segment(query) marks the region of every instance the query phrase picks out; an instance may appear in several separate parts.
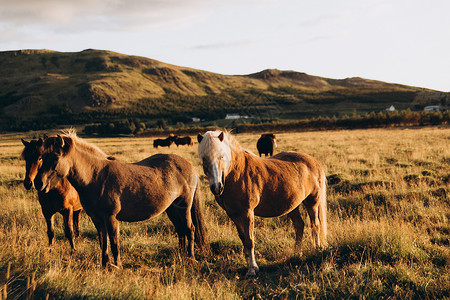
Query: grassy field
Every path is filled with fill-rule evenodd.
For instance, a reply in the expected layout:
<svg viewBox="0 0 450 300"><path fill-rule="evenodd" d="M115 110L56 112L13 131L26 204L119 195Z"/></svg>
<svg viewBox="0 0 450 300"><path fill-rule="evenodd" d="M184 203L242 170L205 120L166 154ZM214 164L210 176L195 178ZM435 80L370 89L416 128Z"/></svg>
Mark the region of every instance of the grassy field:
<svg viewBox="0 0 450 300"><path fill-rule="evenodd" d="M120 270L102 269L100 265L100 251L94 226L84 212L80 226L81 236L76 241L77 251L71 255L69 244L64 237L61 215L56 218L56 242L50 248L47 244L46 228L35 191L26 191L21 183L24 176L24 162L18 158L22 148L20 137L32 138L33 133L23 136L16 134L0 134L0 290L3 298L84 298L232 299L289 298L368 298L429 299L450 297L450 198L449 193L450 171L450 128L442 128L353 130L278 134L278 151L301 151L311 154L326 166L328 179L328 210L329 248L319 251L312 247L309 226L305 233L304 253L302 257L293 256L294 230L288 218L264 219L256 218L256 254L261 274L255 279L245 279L246 268L241 244L234 226L212 197L201 169L195 146L156 150L152 148L153 138L118 138L88 139L107 153L125 162L133 162L159 152L177 153L194 163L203 181L202 190L212 251L208 257L196 252L197 264L182 258L177 251L177 240L171 223L165 215L140 223L121 223L121 248L124 267ZM249 150L256 152L257 133L237 135L238 141Z"/></svg>

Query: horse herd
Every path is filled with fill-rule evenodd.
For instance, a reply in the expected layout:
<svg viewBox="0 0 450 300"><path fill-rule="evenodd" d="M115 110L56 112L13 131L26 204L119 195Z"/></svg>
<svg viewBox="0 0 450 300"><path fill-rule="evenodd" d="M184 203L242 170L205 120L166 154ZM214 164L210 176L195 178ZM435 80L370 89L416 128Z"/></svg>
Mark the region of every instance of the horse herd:
<svg viewBox="0 0 450 300"><path fill-rule="evenodd" d="M168 138L162 139L155 139L153 143L153 148L158 148L158 146L166 147L170 148L170 147L174 142L177 146L184 145L193 146L193 139L189 136L183 137L179 137L173 134L170 134Z"/></svg>
<svg viewBox="0 0 450 300"><path fill-rule="evenodd" d="M119 243L119 221L135 222L145 220L166 212L174 226L178 237L180 251L194 261L194 243L206 254L211 251L199 193L200 179L191 162L175 154L156 154L136 163L123 163L106 154L95 145L84 140L71 131L55 136L28 141L22 140L24 147L22 157L26 162L26 175L23 183L26 189L36 188L43 215L46 219L49 244L53 241L53 216L57 211L63 215L65 234L74 252L74 237L79 235L78 226L80 214L83 208L97 229L102 256L102 266L121 267ZM274 134L264 135L260 138L270 140L262 144L272 146L272 151L258 147L259 154L270 154L271 158L261 158L242 148L232 134L226 131L209 131L197 136L199 156L212 193L220 206L234 223L243 244L248 269L247 276L255 276L259 269L255 259L254 240L254 216L275 217L287 214L292 221L295 229L295 251L300 254L304 227L300 212L301 203L305 207L311 221L312 237L316 247L326 246L327 228L326 179L323 167L317 160L307 154L296 152L282 152L272 156L276 143ZM114 262L110 261L107 249L108 237ZM172 134L169 138L176 143L177 138ZM188 146L193 144L191 137L189 141Z"/></svg>

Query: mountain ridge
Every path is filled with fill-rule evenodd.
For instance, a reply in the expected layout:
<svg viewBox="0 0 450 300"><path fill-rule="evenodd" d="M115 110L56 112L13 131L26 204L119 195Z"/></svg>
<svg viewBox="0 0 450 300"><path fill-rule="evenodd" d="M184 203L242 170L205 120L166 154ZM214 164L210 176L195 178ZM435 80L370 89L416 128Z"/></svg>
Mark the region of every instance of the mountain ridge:
<svg viewBox="0 0 450 300"><path fill-rule="evenodd" d="M256 110L263 111L277 110L281 117L296 117L316 111L341 112L345 109L378 110L388 105L396 105L401 108L417 106L417 99L422 99L421 104L433 101L448 101L448 94L434 90L355 77L340 79L327 78L289 70L268 69L245 75L227 75L169 64L145 57L121 54L113 51L89 49L78 52L61 52L44 49L36 50L30 49L0 52L0 116L17 118L26 115L32 118L55 115L64 111L71 114L81 114L99 112L137 116L157 117L178 114L198 115L206 110L217 115L245 110L250 114Z"/></svg>

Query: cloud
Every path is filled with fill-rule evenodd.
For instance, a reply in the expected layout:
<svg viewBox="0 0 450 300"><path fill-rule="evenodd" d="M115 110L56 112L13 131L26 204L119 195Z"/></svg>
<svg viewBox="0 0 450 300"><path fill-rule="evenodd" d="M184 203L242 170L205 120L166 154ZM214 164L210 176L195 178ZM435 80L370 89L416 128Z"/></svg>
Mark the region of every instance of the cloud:
<svg viewBox="0 0 450 300"><path fill-rule="evenodd" d="M145 27L158 25L192 18L208 9L207 0L64 0L37 0L0 0L0 24L7 26L13 26L17 28L31 27L38 27L45 30L66 31L80 31L89 29L108 30L135 30Z"/></svg>

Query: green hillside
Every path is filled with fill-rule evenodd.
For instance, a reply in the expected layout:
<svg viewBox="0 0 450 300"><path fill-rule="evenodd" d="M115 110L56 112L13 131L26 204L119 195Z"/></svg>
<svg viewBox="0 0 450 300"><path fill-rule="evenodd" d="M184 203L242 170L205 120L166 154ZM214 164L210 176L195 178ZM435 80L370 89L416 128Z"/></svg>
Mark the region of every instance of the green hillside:
<svg viewBox="0 0 450 300"><path fill-rule="evenodd" d="M339 115L357 110L362 112L382 110L390 104L399 109L419 107L429 103L446 104L448 95L431 90L358 78L349 78L340 80L319 77L293 71L265 70L251 75L224 75L163 63L149 58L125 55L113 52L90 49L73 53L44 50L25 50L0 52L0 126L4 128L16 124L30 124L46 126L50 124L78 124L124 118L139 118L145 120L167 117L173 121L186 121L194 117L213 119L223 118L226 113L239 113L251 116L264 116L288 119L321 115Z"/></svg>

